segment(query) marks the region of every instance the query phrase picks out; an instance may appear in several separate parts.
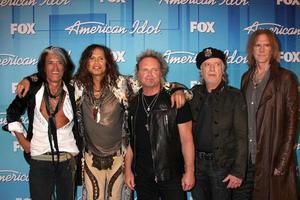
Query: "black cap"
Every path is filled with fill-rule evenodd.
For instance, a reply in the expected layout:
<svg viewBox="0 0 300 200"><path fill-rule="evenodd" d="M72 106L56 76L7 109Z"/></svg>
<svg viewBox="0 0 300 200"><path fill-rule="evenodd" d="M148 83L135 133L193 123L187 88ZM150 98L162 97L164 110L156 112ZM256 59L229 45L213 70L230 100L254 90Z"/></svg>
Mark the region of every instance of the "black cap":
<svg viewBox="0 0 300 200"><path fill-rule="evenodd" d="M201 64L208 59L213 58L218 58L222 60L225 66L226 64L226 57L223 51L210 47L208 47L199 52L196 58L196 65L199 70L201 65Z"/></svg>

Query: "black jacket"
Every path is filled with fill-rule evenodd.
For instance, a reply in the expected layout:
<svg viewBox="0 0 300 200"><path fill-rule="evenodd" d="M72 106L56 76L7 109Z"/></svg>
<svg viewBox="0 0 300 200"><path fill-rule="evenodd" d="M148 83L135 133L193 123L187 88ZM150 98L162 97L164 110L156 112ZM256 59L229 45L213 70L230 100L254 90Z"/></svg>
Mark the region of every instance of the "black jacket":
<svg viewBox="0 0 300 200"><path fill-rule="evenodd" d="M20 98L17 96L9 106L7 110L7 115L6 115L8 123L16 121L20 121L21 116L27 111L27 113L29 121L27 133L27 140L31 140L33 135L32 131L33 127L34 111L35 105L36 107L35 96L37 92L38 92L42 85L41 81L31 85L30 89L26 97ZM74 115L73 117L74 123L73 130L74 137L76 141L76 145L81 153L82 148L82 138L79 136L78 131L78 124L76 114L76 107L74 93L74 87L68 84L66 84L66 86L68 90L73 111ZM80 152L79 154L76 158L77 167L76 176L76 185L80 185L82 184L81 175L81 154ZM24 152L24 156L27 162L30 163L30 155ZM8 128L3 128L6 129Z"/></svg>
<svg viewBox="0 0 300 200"><path fill-rule="evenodd" d="M149 127L150 141L151 149L153 161L153 168L155 175L156 181L167 181L171 179L179 176L183 174L184 168L183 155L182 157L180 138L178 127L176 121L177 113L177 109L171 108L170 95L164 90L162 90L154 107L150 115L150 129ZM138 110L138 106L142 106L141 99L142 90L130 103L129 112L130 144L134 154L133 164L132 166L135 173L136 149L136 145L135 140L136 136L135 129L136 124L138 121L136 117L136 113Z"/></svg>
<svg viewBox="0 0 300 200"><path fill-rule="evenodd" d="M240 178L244 178L246 169L248 148L247 147L248 142L247 133L248 128L247 125L247 109L245 100L241 92L237 89L226 85L222 82L213 92L213 100L211 103L213 104L212 117L212 140L214 160L213 161L216 168L225 168L229 169L229 174L236 176ZM193 98L190 103L193 119L193 132L194 140L199 132L197 129L200 121L199 117L203 104L208 93L205 85L197 85L192 88ZM198 141L194 141L196 145Z"/></svg>

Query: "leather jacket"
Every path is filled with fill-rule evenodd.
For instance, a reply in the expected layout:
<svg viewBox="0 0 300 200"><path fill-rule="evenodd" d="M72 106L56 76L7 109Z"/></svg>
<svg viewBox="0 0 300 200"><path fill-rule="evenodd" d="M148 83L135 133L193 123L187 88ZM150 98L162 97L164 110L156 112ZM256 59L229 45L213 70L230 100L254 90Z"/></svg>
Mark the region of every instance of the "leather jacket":
<svg viewBox="0 0 300 200"><path fill-rule="evenodd" d="M246 169L248 151L247 144L247 109L245 100L242 94L239 90L229 86L222 82L216 89L212 91L213 96L212 105L213 108L212 113L212 151L214 157L213 161L215 168L227 168L230 174L240 178L244 178ZM192 112L193 122L192 126L195 145L198 142L195 140L196 134L200 134L197 130L201 121L199 118L202 107L208 92L205 85L197 85L192 88L193 98L190 102L190 107Z"/></svg>
<svg viewBox="0 0 300 200"><path fill-rule="evenodd" d="M156 181L167 181L171 179L179 176L183 174L184 168L183 163L183 158L181 150L181 144L180 139L179 132L176 121L177 109L171 108L170 95L164 90L162 90L154 107L150 115L149 133L150 137L150 143L153 162L153 168ZM136 138L135 127L138 122L136 117L138 109L138 106L142 106L141 100L142 90L140 90L139 94L130 102L129 113L130 144L132 148L134 156L133 161L133 170L135 174L136 150Z"/></svg>

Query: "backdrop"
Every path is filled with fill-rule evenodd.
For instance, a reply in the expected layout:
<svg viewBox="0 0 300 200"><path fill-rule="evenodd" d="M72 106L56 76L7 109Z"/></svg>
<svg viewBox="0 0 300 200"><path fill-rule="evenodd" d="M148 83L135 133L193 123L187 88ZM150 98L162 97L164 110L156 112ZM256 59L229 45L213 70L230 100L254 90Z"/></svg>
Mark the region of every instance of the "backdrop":
<svg viewBox="0 0 300 200"><path fill-rule="evenodd" d="M180 82L190 87L199 80L199 75L195 65L195 58L198 52L204 48L210 46L224 50L228 58L228 72L230 84L239 88L241 75L247 70L245 48L249 34L258 29L267 28L275 32L281 43L281 64L295 73L300 79L300 0L93 0L0 0L0 126L5 125L6 109L15 96L14 90L16 85L23 77L36 71L36 65L39 55L44 48L50 45L62 46L70 53L74 63L78 65L78 61L81 53L85 47L93 43L104 44L112 49L121 73L126 74L133 74L136 56L146 49L150 48L162 52L165 56L170 68L167 80ZM0 130L0 189L1 199L8 200L29 200L28 181L28 166L23 158L22 150L14 136ZM300 146L298 137L295 152L300 164ZM23 121L28 124L27 116L24 116Z"/></svg>

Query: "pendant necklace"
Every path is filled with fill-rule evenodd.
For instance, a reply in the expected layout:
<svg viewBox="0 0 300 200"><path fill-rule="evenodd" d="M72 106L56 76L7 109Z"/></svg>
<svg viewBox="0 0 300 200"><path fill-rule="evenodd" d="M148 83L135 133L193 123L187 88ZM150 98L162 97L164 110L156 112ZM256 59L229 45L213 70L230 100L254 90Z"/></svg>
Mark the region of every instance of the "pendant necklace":
<svg viewBox="0 0 300 200"><path fill-rule="evenodd" d="M263 72L260 73L262 74L258 74L258 72L257 68L255 69L253 74L252 76L252 80L254 88L255 89L256 89L258 85L263 79L266 73L269 69L270 66L269 66L265 68L264 68Z"/></svg>
<svg viewBox="0 0 300 200"><path fill-rule="evenodd" d="M104 92L103 88L102 90L93 92L91 95L91 98L93 117L96 122L96 123L100 123L101 117L101 107L103 103L104 98L104 94L103 90ZM97 97L94 95L96 94L100 94L98 98L98 95L97 96Z"/></svg>
<svg viewBox="0 0 300 200"><path fill-rule="evenodd" d="M94 120L98 123L99 123L101 119L100 108L101 104L100 106L100 99L95 99L94 102L93 110L93 114Z"/></svg>
<svg viewBox="0 0 300 200"><path fill-rule="evenodd" d="M147 119L146 122L145 126L147 131L149 132L149 118L151 111L153 108L159 96L160 92L156 94L150 103L151 104L148 104L146 99L143 93L142 96L142 102L143 108L146 114Z"/></svg>

